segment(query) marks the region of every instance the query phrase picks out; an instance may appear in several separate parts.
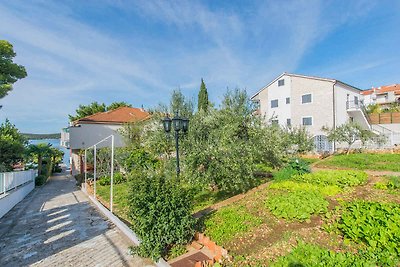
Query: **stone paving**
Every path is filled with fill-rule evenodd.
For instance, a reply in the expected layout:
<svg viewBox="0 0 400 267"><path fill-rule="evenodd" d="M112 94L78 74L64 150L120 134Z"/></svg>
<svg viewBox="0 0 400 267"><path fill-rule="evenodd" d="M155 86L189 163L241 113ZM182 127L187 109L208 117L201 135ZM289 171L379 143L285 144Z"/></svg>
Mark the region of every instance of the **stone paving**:
<svg viewBox="0 0 400 267"><path fill-rule="evenodd" d="M120 231L91 205L88 199L75 185L75 179L67 175L53 176L46 185L36 189L0 220L0 267L14 266L155 266L150 260L131 256L127 254L130 243Z"/></svg>

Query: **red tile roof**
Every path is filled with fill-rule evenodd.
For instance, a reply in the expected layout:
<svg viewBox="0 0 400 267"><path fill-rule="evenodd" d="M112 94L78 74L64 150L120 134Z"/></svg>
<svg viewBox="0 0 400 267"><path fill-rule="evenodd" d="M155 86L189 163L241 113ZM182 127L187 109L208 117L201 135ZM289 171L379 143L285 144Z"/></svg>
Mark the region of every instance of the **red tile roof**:
<svg viewBox="0 0 400 267"><path fill-rule="evenodd" d="M114 110L103 112L97 113L80 119L74 122L74 124L84 123L113 124L121 124L131 122L141 121L150 118L150 114L142 109L138 108L125 107L121 107Z"/></svg>
<svg viewBox="0 0 400 267"><path fill-rule="evenodd" d="M361 94L365 95L369 95L373 93L374 92L377 94L381 94L394 91L393 92L397 95L399 95L400 93L400 84L395 84L391 85L383 86L376 88L372 87L374 88L371 89L363 91Z"/></svg>

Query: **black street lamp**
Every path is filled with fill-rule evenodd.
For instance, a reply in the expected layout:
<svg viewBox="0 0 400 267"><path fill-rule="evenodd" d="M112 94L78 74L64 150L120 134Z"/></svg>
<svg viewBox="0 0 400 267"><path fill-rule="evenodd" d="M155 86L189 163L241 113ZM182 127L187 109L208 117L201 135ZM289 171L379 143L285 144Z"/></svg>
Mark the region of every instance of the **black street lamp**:
<svg viewBox="0 0 400 267"><path fill-rule="evenodd" d="M164 129L166 133L170 133L171 131L172 125L175 132L175 139L176 155L176 159L177 163L176 164L176 169L177 175L179 178L180 171L179 150L179 132L182 130L184 134L188 131L189 125L189 119L179 117L178 112L176 112L174 118L169 118L168 116L166 117L162 120Z"/></svg>

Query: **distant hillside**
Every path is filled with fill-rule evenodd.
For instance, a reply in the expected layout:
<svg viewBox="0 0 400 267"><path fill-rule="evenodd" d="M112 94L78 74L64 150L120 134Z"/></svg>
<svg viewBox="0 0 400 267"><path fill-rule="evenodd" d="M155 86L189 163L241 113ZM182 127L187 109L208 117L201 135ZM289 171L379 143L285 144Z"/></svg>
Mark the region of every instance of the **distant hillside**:
<svg viewBox="0 0 400 267"><path fill-rule="evenodd" d="M61 138L61 134L60 133L48 134L38 134L26 133L22 133L27 139L32 140L50 139L59 139Z"/></svg>

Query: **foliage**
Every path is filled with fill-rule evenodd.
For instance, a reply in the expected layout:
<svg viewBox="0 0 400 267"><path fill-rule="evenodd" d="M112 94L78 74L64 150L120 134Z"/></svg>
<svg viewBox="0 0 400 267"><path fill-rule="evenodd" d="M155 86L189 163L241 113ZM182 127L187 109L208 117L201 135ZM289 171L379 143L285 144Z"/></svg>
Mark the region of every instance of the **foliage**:
<svg viewBox="0 0 400 267"><path fill-rule="evenodd" d="M178 114L179 116L188 118L192 116L194 110L193 101L192 101L188 99L182 94L181 90L177 89L179 90L174 90L172 94L170 104L170 108L168 113L173 114Z"/></svg>
<svg viewBox="0 0 400 267"><path fill-rule="evenodd" d="M314 184L318 184L327 186L330 185L335 185L341 187L341 188L354 186L363 184L368 180L368 176L365 172L361 171L339 170L322 170L316 172L307 174L299 175L294 175L292 178L293 180L303 182Z"/></svg>
<svg viewBox="0 0 400 267"><path fill-rule="evenodd" d="M278 258L278 259L270 265L276 267L283 266L281 267L294 266L328 266L332 267L341 266L345 267L356 266L375 266L374 262L359 257L359 255L346 252L347 253L337 252L331 251L312 244L308 244L300 242L289 254Z"/></svg>
<svg viewBox="0 0 400 267"><path fill-rule="evenodd" d="M35 179L35 186L39 186L43 185L46 181L47 180L47 176L43 175L38 175Z"/></svg>
<svg viewBox="0 0 400 267"><path fill-rule="evenodd" d="M390 265L399 260L400 254L400 227L398 223L400 220L400 205L391 203L384 203L360 201L356 201L346 204L339 223L339 228L347 238L349 238L357 242L361 242L368 245L367 256L375 258L378 261L379 265Z"/></svg>
<svg viewBox="0 0 400 267"><path fill-rule="evenodd" d="M279 181L290 179L293 175L303 174L305 173L309 173L311 170L307 162L301 159L298 159L294 158L296 159L291 159L286 165L285 167L274 173L274 180Z"/></svg>
<svg viewBox="0 0 400 267"><path fill-rule="evenodd" d="M207 113L209 104L207 88L206 87L203 79L201 79L201 83L200 90L198 96L198 111L202 110Z"/></svg>
<svg viewBox="0 0 400 267"><path fill-rule="evenodd" d="M192 196L188 190L182 187L173 179L167 179L163 173L147 172L139 176L130 178L131 182L131 193L129 197L130 211L129 215L133 222L132 229L141 238L141 243L137 251L139 255L151 258L155 260L167 254L168 247L175 244L185 244L193 237L195 221L191 214L192 210Z"/></svg>
<svg viewBox="0 0 400 267"><path fill-rule="evenodd" d="M70 121L74 121L85 117L91 115L101 112L105 112L106 110L106 105L103 103L99 104L98 102L92 102L91 104L87 105L79 105L79 106L76 110L76 116L70 115L69 116Z"/></svg>
<svg viewBox="0 0 400 267"><path fill-rule="evenodd" d="M205 228L205 234L218 243L218 244L223 245L237 235L248 231L262 223L261 218L255 216L247 212L247 209L243 206L234 206L230 207L224 207L213 213L206 218L204 222Z"/></svg>
<svg viewBox="0 0 400 267"><path fill-rule="evenodd" d="M136 147L125 147L127 148L122 148L118 150L116 157L120 164L126 172L130 172L136 170L146 170L153 169L160 161L151 154L152 153L147 152L144 148L140 147L134 148Z"/></svg>
<svg viewBox="0 0 400 267"><path fill-rule="evenodd" d="M52 144L48 144L40 143L36 145L34 144L29 145L26 152L28 156L32 157L37 161L38 165L38 174L42 174L47 175L47 171L45 172L42 171L42 167L43 161L44 158L50 156L52 152L51 145Z"/></svg>
<svg viewBox="0 0 400 267"><path fill-rule="evenodd" d="M108 106L106 108L107 111L114 110L121 107L132 107L132 105L125 102L114 102L112 103Z"/></svg>
<svg viewBox="0 0 400 267"><path fill-rule="evenodd" d="M369 104L366 108L367 113L370 114L377 114L382 113L381 105L377 104Z"/></svg>
<svg viewBox="0 0 400 267"><path fill-rule="evenodd" d="M183 167L186 173L185 177L191 184L205 184L212 188L233 192L243 192L257 183L254 173L257 169L256 164L263 163L273 167L280 165L285 154L285 140L282 136L282 129L275 126L266 126L260 117L253 115L254 105L248 98L246 91L237 89L226 93L220 110L209 109L208 113L200 111L191 118L188 135L183 140Z"/></svg>
<svg viewBox="0 0 400 267"><path fill-rule="evenodd" d="M275 216L291 220L295 219L301 221L310 219L310 216L314 214L327 213L328 202L323 196L322 194L317 191L295 191L293 192L280 194L271 196L267 198L266 204L267 206Z"/></svg>
<svg viewBox="0 0 400 267"><path fill-rule="evenodd" d="M120 184L126 182L126 178L120 173L115 173L113 177L114 183L115 184ZM106 185L110 185L111 183L111 177L109 176L105 176L99 179L99 184L103 186Z"/></svg>
<svg viewBox="0 0 400 267"><path fill-rule="evenodd" d="M0 172L7 171L12 171L12 165L19 162L23 160L24 152L26 143L26 139L23 136L14 125L10 123L10 122L7 118L6 121L0 125Z"/></svg>
<svg viewBox="0 0 400 267"><path fill-rule="evenodd" d="M289 127L287 128L286 129L286 134L288 143L289 151L293 154L303 154L312 151L314 148L314 141L313 136L309 133L305 127Z"/></svg>
<svg viewBox="0 0 400 267"><path fill-rule="evenodd" d="M277 181L273 183L268 187L271 189L278 189L292 191L301 191L305 192L312 191L316 191L326 196L332 196L337 194L341 192L342 190L343 189L336 185L322 185L306 183L302 182L298 182L286 180L287 181Z"/></svg>
<svg viewBox="0 0 400 267"><path fill-rule="evenodd" d="M394 189L392 190L400 189L400 177L398 176L389 176L388 179L388 181L384 182L378 182L374 184L374 187L378 189Z"/></svg>
<svg viewBox="0 0 400 267"><path fill-rule="evenodd" d="M327 132L328 141L343 142L347 144L347 154L349 154L351 146L359 139L364 145L368 141L372 139L376 136L374 133L368 130L364 130L359 124L351 122L346 122L348 123L343 124L331 129L326 127L323 128L324 131Z"/></svg>
<svg viewBox="0 0 400 267"><path fill-rule="evenodd" d="M178 257L186 253L187 251L186 245L179 244L179 245L172 246L167 256L167 259L173 259Z"/></svg>
<svg viewBox="0 0 400 267"><path fill-rule="evenodd" d="M331 167L350 168L362 170L377 170L400 171L400 164L398 164L400 161L400 154L384 154L362 153L357 154L341 155L335 155L327 159L316 164L316 166Z"/></svg>
<svg viewBox="0 0 400 267"><path fill-rule="evenodd" d="M5 97L13 88L13 84L20 79L27 77L27 73L24 66L13 63L13 59L17 54L14 52L12 44L5 40L0 40L0 99Z"/></svg>

